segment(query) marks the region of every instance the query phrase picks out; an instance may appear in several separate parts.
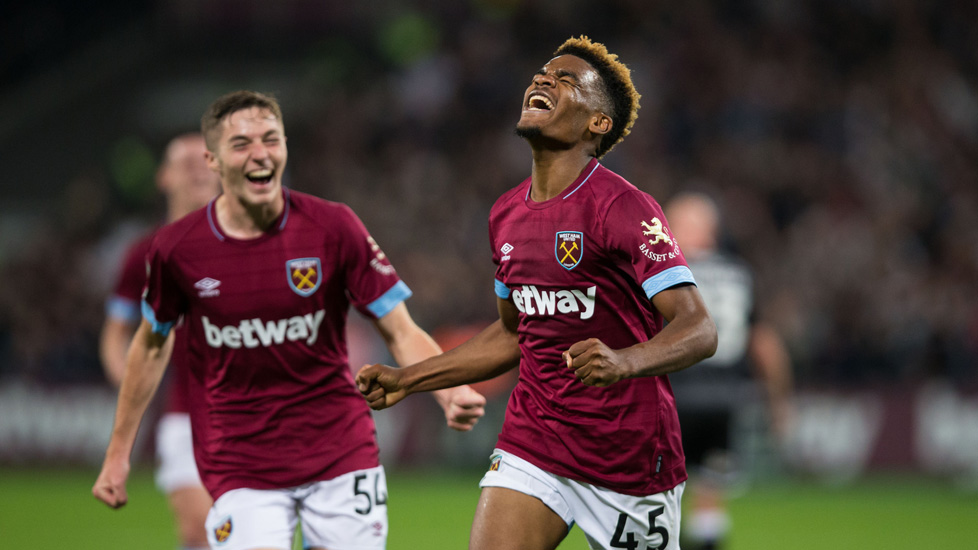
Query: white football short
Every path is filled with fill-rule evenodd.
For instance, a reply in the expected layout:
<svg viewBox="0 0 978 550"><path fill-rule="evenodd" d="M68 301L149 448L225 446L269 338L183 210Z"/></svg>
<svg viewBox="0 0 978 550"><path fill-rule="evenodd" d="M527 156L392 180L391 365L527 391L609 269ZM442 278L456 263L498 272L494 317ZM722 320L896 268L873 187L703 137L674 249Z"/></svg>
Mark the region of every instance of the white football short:
<svg viewBox="0 0 978 550"><path fill-rule="evenodd" d="M241 550L258 547L291 550L293 534L300 517L305 547L320 547L332 550L384 550L388 533L386 476L382 465L374 468L351 472L330 480L316 482L293 488L264 490L248 489L234 489L220 496L211 509L206 520L207 536L212 549Z"/></svg>
<svg viewBox="0 0 978 550"><path fill-rule="evenodd" d="M157 486L161 492L168 494L180 488L198 486L202 485L196 465L193 449L190 419L188 413L166 413L160 420L157 427L156 442L156 449L158 464L155 477Z"/></svg>
<svg viewBox="0 0 978 550"><path fill-rule="evenodd" d="M569 529L576 523L584 533L591 549L636 548L654 550L679 550L679 532L681 516L681 499L685 482L665 492L641 497L621 494L611 490L548 473L530 463L507 452L497 449L492 453L490 469L480 483L480 487L499 487L511 489L538 498L565 521Z"/></svg>

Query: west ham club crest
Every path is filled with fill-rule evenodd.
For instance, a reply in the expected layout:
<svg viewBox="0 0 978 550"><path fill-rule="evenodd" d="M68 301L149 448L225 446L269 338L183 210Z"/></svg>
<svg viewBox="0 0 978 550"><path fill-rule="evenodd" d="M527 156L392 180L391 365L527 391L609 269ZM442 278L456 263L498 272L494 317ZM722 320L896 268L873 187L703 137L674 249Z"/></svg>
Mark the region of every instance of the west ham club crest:
<svg viewBox="0 0 978 550"><path fill-rule="evenodd" d="M319 258L302 258L289 260L286 263L287 279L292 290L301 296L305 297L314 293L319 287L322 281L321 272L321 262Z"/></svg>
<svg viewBox="0 0 978 550"><path fill-rule="evenodd" d="M232 520L229 515L219 526L214 529L214 537L217 543L226 543L231 534L233 527Z"/></svg>
<svg viewBox="0 0 978 550"><path fill-rule="evenodd" d="M555 254L558 261L565 269L570 270L577 266L583 257L583 232L567 231L556 232L555 243Z"/></svg>

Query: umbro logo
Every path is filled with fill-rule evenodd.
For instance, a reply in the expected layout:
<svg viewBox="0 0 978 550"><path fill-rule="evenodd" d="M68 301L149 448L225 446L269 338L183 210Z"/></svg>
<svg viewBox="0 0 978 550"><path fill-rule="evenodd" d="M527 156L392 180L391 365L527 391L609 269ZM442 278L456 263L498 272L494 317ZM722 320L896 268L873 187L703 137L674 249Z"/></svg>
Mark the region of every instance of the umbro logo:
<svg viewBox="0 0 978 550"><path fill-rule="evenodd" d="M214 297L220 294L218 287L221 285L221 281L208 277L200 280L194 284L194 287L198 289L200 297Z"/></svg>
<svg viewBox="0 0 978 550"><path fill-rule="evenodd" d="M500 261L506 261L510 259L510 253L515 247L509 243L505 243L500 249L503 255Z"/></svg>

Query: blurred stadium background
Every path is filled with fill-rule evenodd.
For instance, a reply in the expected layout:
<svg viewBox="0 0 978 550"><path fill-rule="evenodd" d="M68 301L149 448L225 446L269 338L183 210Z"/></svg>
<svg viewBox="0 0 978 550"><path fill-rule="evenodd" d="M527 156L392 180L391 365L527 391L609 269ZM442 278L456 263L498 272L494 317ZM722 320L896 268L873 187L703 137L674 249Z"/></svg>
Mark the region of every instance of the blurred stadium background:
<svg viewBox="0 0 978 550"><path fill-rule="evenodd" d="M6 175L0 181L0 548L55 548L58 541L104 541L90 547L171 548L149 533L169 531L165 505L144 476L137 478L147 509L112 516L88 496L111 426L115 398L98 365L97 337L107 296L124 246L163 217L152 176L164 142L195 126L206 104L228 90L247 88L276 93L283 105L290 147L289 186L352 205L416 294L409 306L421 325L449 343L492 321L495 312L485 218L494 199L528 174L529 151L512 132L528 78L566 37L585 33L621 55L643 95L639 119L631 135L605 162L662 203L688 187L708 192L720 203L725 219L724 245L750 261L760 289L758 315L780 327L795 369L797 419L789 439L775 444L766 434L761 406L745 403L737 437L750 482L734 504L734 548L803 548L812 540L842 548L975 548L978 478L978 4L970 0L774 0L654 2L634 0L492 0L336 2L308 0L103 0L92 3L39 0L2 7L0 150ZM413 397L398 414L378 414L383 459L409 494L440 486L443 497L427 496L410 509L445 511L430 529L458 529L464 546L479 475L498 429L510 380L489 385L494 407L473 435L448 433L432 401ZM385 351L367 324L352 323L353 366L385 359ZM70 519L100 534L42 538ZM144 468L152 463L148 437L136 457ZM414 547L395 536L390 548Z"/></svg>

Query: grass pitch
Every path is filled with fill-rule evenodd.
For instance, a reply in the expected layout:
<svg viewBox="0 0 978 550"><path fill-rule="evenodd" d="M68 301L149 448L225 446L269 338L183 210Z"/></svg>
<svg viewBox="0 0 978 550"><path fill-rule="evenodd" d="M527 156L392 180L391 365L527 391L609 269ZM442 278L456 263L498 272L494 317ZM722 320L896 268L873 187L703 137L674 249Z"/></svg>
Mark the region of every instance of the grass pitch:
<svg viewBox="0 0 978 550"><path fill-rule="evenodd" d="M916 478L872 478L849 486L829 488L816 483L796 481L756 486L729 503L734 527L728 550L807 549L861 550L874 549L901 550L978 548L978 494L958 491L945 481ZM0 470L0 549L149 550L175 550L176 544L165 499L154 488L150 471L135 470L129 486L130 503L121 510L111 510L97 502L89 493L97 470L4 468ZM390 532L388 550L451 550L466 549L470 524L478 497L480 472L414 472L393 470L388 472ZM560 550L587 550L587 545L582 534L575 528Z"/></svg>

